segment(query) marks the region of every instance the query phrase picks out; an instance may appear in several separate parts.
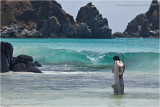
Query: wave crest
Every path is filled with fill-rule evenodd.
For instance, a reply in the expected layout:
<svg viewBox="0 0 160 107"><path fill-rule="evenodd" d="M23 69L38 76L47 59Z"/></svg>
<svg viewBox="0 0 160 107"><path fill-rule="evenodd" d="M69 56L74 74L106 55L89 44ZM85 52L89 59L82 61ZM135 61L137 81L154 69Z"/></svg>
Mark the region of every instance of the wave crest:
<svg viewBox="0 0 160 107"><path fill-rule="evenodd" d="M58 49L47 48L43 47L33 48L34 47L25 49L27 48L19 49L14 49L16 50L14 54L14 56L24 53L25 54L33 56L33 58L43 64L66 64L78 66L83 66L97 68L108 68L112 67L113 63L113 56L118 55L122 61L123 62L125 63L126 67L131 68L157 68L159 65L159 53L148 52L124 53L109 52L105 53L89 51L77 50Z"/></svg>

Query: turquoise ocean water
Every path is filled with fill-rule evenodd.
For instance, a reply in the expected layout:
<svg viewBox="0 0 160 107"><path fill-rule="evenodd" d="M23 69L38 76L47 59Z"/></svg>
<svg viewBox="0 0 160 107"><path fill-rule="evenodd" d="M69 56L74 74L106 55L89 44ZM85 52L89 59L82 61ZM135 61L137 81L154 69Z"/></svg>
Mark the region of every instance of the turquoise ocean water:
<svg viewBox="0 0 160 107"><path fill-rule="evenodd" d="M34 59L34 60L38 61L43 65L39 69L43 70L43 74L17 73L12 73L1 74L1 102L3 106L19 107L24 106L30 107L34 106L41 107L61 107L65 106L70 107L93 107L91 106L100 107L139 107L143 106L154 107L159 107L159 59L160 61L159 54L160 56L159 47L159 39L155 39L131 38L130 39L124 38L118 38L116 39L2 39L0 40L12 43L14 50L13 57L22 54L31 55ZM115 55L119 55L122 61L126 66L126 70L124 75L125 89L125 93L123 96L119 95L113 95L111 86L112 76L111 70L113 65L112 57Z"/></svg>

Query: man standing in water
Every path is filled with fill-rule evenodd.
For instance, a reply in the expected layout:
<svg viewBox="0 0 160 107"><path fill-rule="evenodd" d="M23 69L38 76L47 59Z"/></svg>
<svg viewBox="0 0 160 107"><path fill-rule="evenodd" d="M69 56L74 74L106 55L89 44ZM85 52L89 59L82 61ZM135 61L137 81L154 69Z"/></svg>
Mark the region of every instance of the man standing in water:
<svg viewBox="0 0 160 107"><path fill-rule="evenodd" d="M114 93L117 94L124 94L124 88L123 75L125 68L125 64L123 64L120 60L119 56L115 56L113 57L114 63L114 65L112 71L113 75L113 79L112 88L114 89Z"/></svg>

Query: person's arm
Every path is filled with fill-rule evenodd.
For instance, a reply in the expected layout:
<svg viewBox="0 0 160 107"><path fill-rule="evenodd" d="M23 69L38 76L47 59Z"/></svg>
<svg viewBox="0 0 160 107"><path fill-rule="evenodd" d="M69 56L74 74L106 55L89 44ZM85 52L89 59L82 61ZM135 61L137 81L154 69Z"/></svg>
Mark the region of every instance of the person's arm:
<svg viewBox="0 0 160 107"><path fill-rule="evenodd" d="M124 75L123 74L125 70L125 64L123 64L122 69L123 69L120 75Z"/></svg>
<svg viewBox="0 0 160 107"><path fill-rule="evenodd" d="M125 70L125 64L123 64L123 73Z"/></svg>

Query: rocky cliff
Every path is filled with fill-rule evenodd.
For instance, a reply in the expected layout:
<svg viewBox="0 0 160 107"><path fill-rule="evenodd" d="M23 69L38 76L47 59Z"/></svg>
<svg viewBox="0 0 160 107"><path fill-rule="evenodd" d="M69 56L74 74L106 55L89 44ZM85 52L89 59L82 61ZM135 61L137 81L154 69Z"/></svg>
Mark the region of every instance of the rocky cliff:
<svg viewBox="0 0 160 107"><path fill-rule="evenodd" d="M160 33L159 26L159 8L160 2L156 1L158 0L153 0L148 11L147 12L136 16L132 21L128 23L127 27L123 33L123 37L159 37L159 31Z"/></svg>
<svg viewBox="0 0 160 107"><path fill-rule="evenodd" d="M77 22L73 20L73 16L70 15L63 10L60 4L55 1L31 1L27 0L25 1L2 1L1 4L1 14L2 18L1 19L2 23L1 30L1 37L8 38L65 38L63 37L70 38L111 38L111 29L108 28L108 22L106 18L102 18L102 16L98 11L95 6L94 7L91 3L81 8L78 14L77 18ZM85 17L91 17L85 20L81 17L84 13ZM86 7L87 11L85 13L85 9Z"/></svg>
<svg viewBox="0 0 160 107"><path fill-rule="evenodd" d="M93 3L89 3L85 6L80 8L79 12L78 10L78 14L76 20L76 21L82 23L86 23L92 31L94 39L95 38L112 38L111 33L111 31L113 30L109 29L108 21L107 19L102 17L102 16L94 5L91 4Z"/></svg>

